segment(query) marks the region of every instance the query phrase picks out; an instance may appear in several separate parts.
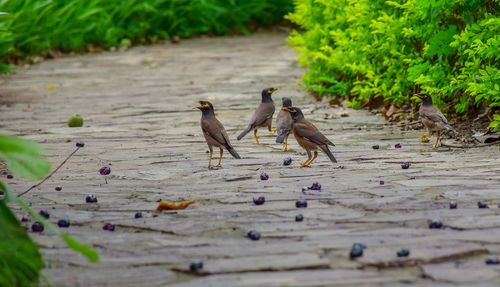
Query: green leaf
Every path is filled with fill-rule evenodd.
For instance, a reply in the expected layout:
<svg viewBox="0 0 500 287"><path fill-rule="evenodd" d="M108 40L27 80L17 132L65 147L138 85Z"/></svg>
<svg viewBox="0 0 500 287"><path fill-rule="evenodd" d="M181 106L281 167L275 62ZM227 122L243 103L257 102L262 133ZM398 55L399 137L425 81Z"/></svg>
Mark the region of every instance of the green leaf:
<svg viewBox="0 0 500 287"><path fill-rule="evenodd" d="M94 262L98 262L99 260L99 254L91 247L85 244L83 244L79 242L69 235L65 234L61 237L71 249L85 256L89 261Z"/></svg>
<svg viewBox="0 0 500 287"><path fill-rule="evenodd" d="M50 170L50 165L47 160L40 155L43 150L43 148L39 145L30 141L21 139L15 137L0 135L0 160L4 161L8 168L13 174L21 177L34 178L41 178L47 174Z"/></svg>
<svg viewBox="0 0 500 287"><path fill-rule="evenodd" d="M0 286L31 286L35 284L39 281L41 269L43 268L43 262L37 246L30 238L25 230L17 219L7 206L4 200L0 200Z"/></svg>

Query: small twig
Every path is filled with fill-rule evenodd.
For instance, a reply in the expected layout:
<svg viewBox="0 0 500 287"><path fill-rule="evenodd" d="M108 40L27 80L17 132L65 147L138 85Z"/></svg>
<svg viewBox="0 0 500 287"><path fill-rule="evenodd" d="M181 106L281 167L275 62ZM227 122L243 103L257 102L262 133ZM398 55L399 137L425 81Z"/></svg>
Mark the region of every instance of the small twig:
<svg viewBox="0 0 500 287"><path fill-rule="evenodd" d="M455 145L451 144L441 143L441 145L445 147L460 148L476 148L490 146L498 144L500 144L500 141L496 141L498 142L486 143L486 144L468 145Z"/></svg>
<svg viewBox="0 0 500 287"><path fill-rule="evenodd" d="M30 188L18 195L18 197L21 197L33 189L41 185L42 184L52 176L69 160L81 147L77 147L74 151L63 160L52 172L41 181L35 185L31 186Z"/></svg>

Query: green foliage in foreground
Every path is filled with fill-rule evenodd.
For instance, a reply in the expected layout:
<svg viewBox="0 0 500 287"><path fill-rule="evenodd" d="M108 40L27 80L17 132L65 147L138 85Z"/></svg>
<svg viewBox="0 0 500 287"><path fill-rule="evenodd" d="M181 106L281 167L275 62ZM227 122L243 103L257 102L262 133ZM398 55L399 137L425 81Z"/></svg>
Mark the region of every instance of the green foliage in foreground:
<svg viewBox="0 0 500 287"><path fill-rule="evenodd" d="M500 21L498 0L398 0L394 1L374 0L296 0L296 11L287 17L299 25L304 31L291 34L290 41L300 53L299 61L309 69L304 78L306 87L322 96L350 98L353 105L358 107L376 97L382 97L388 102L400 105L410 103L411 93L424 90L434 96L435 101L445 112L460 114L464 118L488 107L491 115L500 109Z"/></svg>
<svg viewBox="0 0 500 287"><path fill-rule="evenodd" d="M36 213L28 204L14 194L4 182L0 181L0 192L3 196L0 200L0 286L32 286L39 281L43 262L38 247L30 238L25 230L6 204L17 204L27 212L37 221L40 221L52 233L59 236L71 249L84 255L89 261L94 262L98 261L99 257L96 251L90 247L79 242L70 236L62 233L59 229ZM0 135L0 159L14 175L32 178L43 178L50 170L50 164L39 154L43 149L35 143L13 137Z"/></svg>
<svg viewBox="0 0 500 287"><path fill-rule="evenodd" d="M293 4L291 0L143 0L14 0L0 0L0 9L9 15L0 15L0 62L4 63L7 58L20 58L53 49L59 49L65 51L85 51L89 44L104 47L127 45L178 36L185 37L202 33L225 34L233 30L238 30L245 33L249 32L247 25L268 25L282 20L284 15L292 10Z"/></svg>

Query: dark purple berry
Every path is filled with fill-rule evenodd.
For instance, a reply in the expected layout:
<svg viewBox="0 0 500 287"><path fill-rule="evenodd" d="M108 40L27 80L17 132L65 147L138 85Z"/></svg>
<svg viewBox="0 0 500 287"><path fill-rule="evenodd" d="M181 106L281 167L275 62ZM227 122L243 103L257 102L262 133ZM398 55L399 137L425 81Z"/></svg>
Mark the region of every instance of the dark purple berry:
<svg viewBox="0 0 500 287"><path fill-rule="evenodd" d="M458 203L455 201L451 201L449 204L449 208L452 209L456 209L458 207Z"/></svg>
<svg viewBox="0 0 500 287"><path fill-rule="evenodd" d="M55 189L57 191L61 191L62 189L62 187L60 186L56 186Z"/></svg>
<svg viewBox="0 0 500 287"><path fill-rule="evenodd" d="M410 251L407 249L403 248L401 249L397 252L397 256L400 257L408 257L410 255Z"/></svg>
<svg viewBox="0 0 500 287"><path fill-rule="evenodd" d="M405 162L401 164L401 168L404 169L408 169L410 167L410 163L409 162Z"/></svg>
<svg viewBox="0 0 500 287"><path fill-rule="evenodd" d="M287 166L291 165L292 161L292 158L290 157L286 157L283 161L283 165Z"/></svg>
<svg viewBox="0 0 500 287"><path fill-rule="evenodd" d="M377 144L378 145L374 145L373 144L372 149L377 150L381 147Z"/></svg>
<svg viewBox="0 0 500 287"><path fill-rule="evenodd" d="M351 248L350 254L350 258L353 259L359 257L361 257L363 254L363 252L366 247L364 244L360 243L354 243Z"/></svg>
<svg viewBox="0 0 500 287"><path fill-rule="evenodd" d="M69 228L70 224L70 223L69 219L60 219L57 223L57 225L61 228Z"/></svg>
<svg viewBox="0 0 500 287"><path fill-rule="evenodd" d="M320 191L321 189L321 184L318 183L320 182L315 182L311 185L310 190L315 190Z"/></svg>
<svg viewBox="0 0 500 287"><path fill-rule="evenodd" d="M305 199L301 199L297 200L295 204L296 206L296 208L307 208L307 200Z"/></svg>
<svg viewBox="0 0 500 287"><path fill-rule="evenodd" d="M107 166L105 166L99 169L100 176L101 175L105 176L110 174L111 172L111 168Z"/></svg>
<svg viewBox="0 0 500 287"><path fill-rule="evenodd" d="M85 143L81 141L77 141L76 143L76 147L77 147L81 148L85 146Z"/></svg>
<svg viewBox="0 0 500 287"><path fill-rule="evenodd" d="M260 179L265 181L266 180L270 179L269 178L269 176L266 172L262 172L260 175Z"/></svg>
<svg viewBox="0 0 500 287"><path fill-rule="evenodd" d="M499 265L500 263L500 261L497 256L489 256L485 261L486 264L489 265Z"/></svg>
<svg viewBox="0 0 500 287"><path fill-rule="evenodd" d="M429 227L431 229L441 229L443 227L443 223L439 220L438 219L434 219L430 222Z"/></svg>
<svg viewBox="0 0 500 287"><path fill-rule="evenodd" d="M44 226L41 222L37 221L33 223L31 227L32 232L43 232L44 228Z"/></svg>
<svg viewBox="0 0 500 287"><path fill-rule="evenodd" d="M305 217L301 214L297 214L299 215L296 215L295 220L297 222L302 222L304 218Z"/></svg>
<svg viewBox="0 0 500 287"><path fill-rule="evenodd" d="M402 145L400 143L396 143L398 144L395 144L395 148L400 149L398 148L402 148Z"/></svg>
<svg viewBox="0 0 500 287"><path fill-rule="evenodd" d="M87 195L85 199L86 203L96 203L98 202L97 197L93 194L89 194L91 195Z"/></svg>
<svg viewBox="0 0 500 287"><path fill-rule="evenodd" d="M379 185L383 185L386 183L382 180L380 180L379 183Z"/></svg>
<svg viewBox="0 0 500 287"><path fill-rule="evenodd" d="M50 214L45 210L40 210L39 213L39 215L45 218L45 219L49 219L50 218Z"/></svg>
<svg viewBox="0 0 500 287"><path fill-rule="evenodd" d="M199 260L195 260L190 263L190 271L194 272L198 271L202 269L204 264L203 265L203 261L198 259Z"/></svg>
<svg viewBox="0 0 500 287"><path fill-rule="evenodd" d="M261 236L259 232L254 230L250 230L252 231L249 231L247 235L251 240L255 241L259 240Z"/></svg>
<svg viewBox="0 0 500 287"><path fill-rule="evenodd" d="M254 197L253 200L254 204L257 205L263 205L265 202L265 198L264 196L260 196L258 197Z"/></svg>
<svg viewBox="0 0 500 287"><path fill-rule="evenodd" d="M7 179L13 179L14 178L13 175L9 174L7 175Z"/></svg>
<svg viewBox="0 0 500 287"><path fill-rule="evenodd" d="M476 204L478 204L478 208L482 209L486 208L490 208L489 207L487 203L483 201L480 201Z"/></svg>
<svg viewBox="0 0 500 287"><path fill-rule="evenodd" d="M21 222L28 222L30 220L29 216L25 215L23 215L21 219Z"/></svg>
<svg viewBox="0 0 500 287"><path fill-rule="evenodd" d="M135 219L142 218L143 217L142 212L136 212L134 216Z"/></svg>
<svg viewBox="0 0 500 287"><path fill-rule="evenodd" d="M114 225L110 223L107 223L103 226L103 230L109 231L113 231L115 230L115 226Z"/></svg>

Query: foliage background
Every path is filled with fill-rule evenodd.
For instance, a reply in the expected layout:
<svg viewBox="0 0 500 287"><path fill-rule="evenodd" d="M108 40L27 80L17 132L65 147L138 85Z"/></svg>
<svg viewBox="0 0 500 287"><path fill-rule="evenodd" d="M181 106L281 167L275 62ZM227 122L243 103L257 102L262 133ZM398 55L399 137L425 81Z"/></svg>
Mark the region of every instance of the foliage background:
<svg viewBox="0 0 500 287"><path fill-rule="evenodd" d="M128 46L132 44L152 42L174 36L187 37L192 35L209 33L219 35L234 31L249 33L249 26L263 26L282 21L284 15L292 10L293 4L291 0L143 0L7 0L0 0L1 11L10 13L0 16L0 61L3 65L3 70L7 69L6 62L32 55L41 54L53 49L65 51L86 51L94 47Z"/></svg>
<svg viewBox="0 0 500 287"><path fill-rule="evenodd" d="M349 98L356 109L376 97L383 97L385 101L401 106L410 103L412 92L425 91L432 95L435 103L447 113L457 114L464 119L475 116L481 111L489 108L489 114L498 113L500 106L500 66L499 55L500 33L499 0L397 0L393 1L375 0L295 0L296 10L287 17L303 30L293 32L289 40L300 53L299 61L309 68L304 78L305 86L321 96Z"/></svg>

